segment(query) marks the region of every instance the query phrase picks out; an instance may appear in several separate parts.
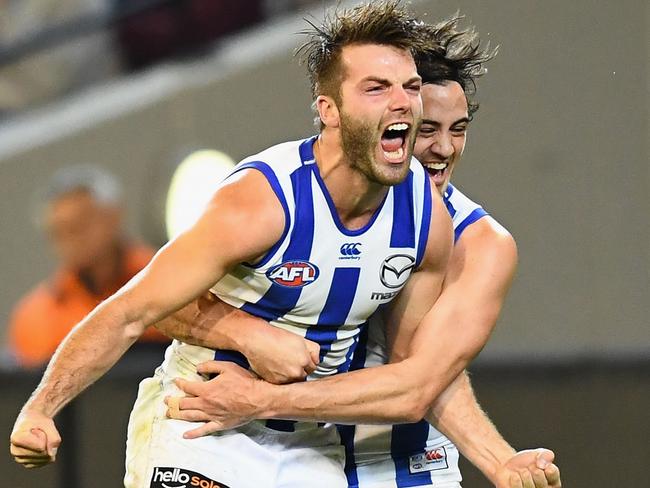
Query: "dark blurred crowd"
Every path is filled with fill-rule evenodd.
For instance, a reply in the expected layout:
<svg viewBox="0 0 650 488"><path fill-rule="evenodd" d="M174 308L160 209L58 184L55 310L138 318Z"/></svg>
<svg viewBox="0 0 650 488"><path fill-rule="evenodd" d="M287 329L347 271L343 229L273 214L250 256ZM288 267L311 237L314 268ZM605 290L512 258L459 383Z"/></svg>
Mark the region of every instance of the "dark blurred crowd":
<svg viewBox="0 0 650 488"><path fill-rule="evenodd" d="M219 38L253 25L268 18L315 3L323 3L322 0L0 0L0 118L120 74L143 68L166 59L194 55L208 50ZM12 56L20 50L20 57Z"/></svg>

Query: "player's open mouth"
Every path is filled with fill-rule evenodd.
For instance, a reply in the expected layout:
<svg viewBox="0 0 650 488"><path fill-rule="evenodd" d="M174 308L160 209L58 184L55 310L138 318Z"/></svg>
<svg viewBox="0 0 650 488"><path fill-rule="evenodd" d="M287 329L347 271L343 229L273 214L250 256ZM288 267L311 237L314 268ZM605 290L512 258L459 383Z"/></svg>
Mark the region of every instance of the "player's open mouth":
<svg viewBox="0 0 650 488"><path fill-rule="evenodd" d="M405 146L410 128L410 124L403 122L397 122L389 125L384 131L381 138L381 149L386 160L390 163L402 163L405 158L406 150Z"/></svg>
<svg viewBox="0 0 650 488"><path fill-rule="evenodd" d="M427 172L433 179L436 185L439 185L443 183L449 167L449 162L435 162L433 163L422 163L424 167Z"/></svg>

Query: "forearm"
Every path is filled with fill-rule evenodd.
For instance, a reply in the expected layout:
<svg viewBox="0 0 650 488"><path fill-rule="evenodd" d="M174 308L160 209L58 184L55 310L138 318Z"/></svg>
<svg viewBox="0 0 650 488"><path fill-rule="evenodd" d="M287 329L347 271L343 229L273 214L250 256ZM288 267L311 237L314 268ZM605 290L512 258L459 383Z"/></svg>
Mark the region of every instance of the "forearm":
<svg viewBox="0 0 650 488"><path fill-rule="evenodd" d="M124 353L142 333L145 328L144 322L130 319L120 312L120 307L108 307L108 301L99 306L77 326L72 331L60 345L51 360L39 385L23 408L39 412L52 418L69 402L88 386L102 376Z"/></svg>
<svg viewBox="0 0 650 488"><path fill-rule="evenodd" d="M445 341L441 335L439 342L428 341L430 348L417 348L405 359L399 362L342 374L319 380L280 386L260 383L255 395L255 401L259 406L255 418L269 418L323 421L341 423L387 424L418 421L422 419L435 400L467 365L477 352L475 341L453 340L454 334L449 334L450 341Z"/></svg>
<svg viewBox="0 0 650 488"><path fill-rule="evenodd" d="M154 324L157 329L169 337L190 344L215 349L235 350L245 355L249 352L251 342L257 337L262 336L269 330L269 324L259 319L248 315L243 312L220 301L210 291L206 293L179 310Z"/></svg>
<svg viewBox="0 0 650 488"><path fill-rule="evenodd" d="M207 319L203 310L203 302L212 300L206 296L193 301L178 311L155 323L154 327L164 334L171 338L190 344L213 349L221 349L240 350L241 346L233 329L235 324L228 321L217 326L216 322Z"/></svg>
<svg viewBox="0 0 650 488"><path fill-rule="evenodd" d="M416 372L417 362L408 358L402 362L338 375L320 380L278 386L260 382L258 394L260 409L257 413L257 418L273 418L349 423L386 424L417 421L423 418L430 404L429 395L431 390L424 387L428 380L428 375Z"/></svg>
<svg viewBox="0 0 650 488"><path fill-rule="evenodd" d="M502 437L478 403L470 383L467 373L463 372L454 381L436 400L427 414L426 419L455 444L461 453L489 479L494 482L498 468L515 455L515 451Z"/></svg>
<svg viewBox="0 0 650 488"><path fill-rule="evenodd" d="M158 331L170 338L175 339L190 344L208 347L203 341L192 337L192 332L193 324L199 314L196 302L195 300L176 312L160 320L153 325Z"/></svg>

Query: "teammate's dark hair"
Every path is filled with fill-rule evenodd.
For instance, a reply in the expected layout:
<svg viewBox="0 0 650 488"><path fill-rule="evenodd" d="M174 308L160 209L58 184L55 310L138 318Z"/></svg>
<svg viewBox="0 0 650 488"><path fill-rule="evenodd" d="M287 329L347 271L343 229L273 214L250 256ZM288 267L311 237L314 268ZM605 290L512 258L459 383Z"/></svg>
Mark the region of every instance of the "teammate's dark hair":
<svg viewBox="0 0 650 488"><path fill-rule="evenodd" d="M468 110L470 117L478 110L479 104L471 99L476 90L475 80L486 72L485 64L496 56L499 47L492 49L489 44L482 45L477 33L473 27L462 29L459 24L463 17L457 14L452 17L434 25L420 24L418 28L425 30L437 46L416 53L416 63L424 84L429 83L443 85L450 81L458 82L464 90L468 103Z"/></svg>
<svg viewBox="0 0 650 488"><path fill-rule="evenodd" d="M307 65L314 99L319 95L329 95L340 103L340 85L345 75L340 59L343 47L355 44L381 44L407 50L414 54L426 48L431 39L426 37L422 29L414 28L417 23L406 11L399 0L382 0L365 3L349 9L342 10L338 9L328 12L320 26L308 20L311 27L301 33L309 36L309 40L298 49L297 53Z"/></svg>

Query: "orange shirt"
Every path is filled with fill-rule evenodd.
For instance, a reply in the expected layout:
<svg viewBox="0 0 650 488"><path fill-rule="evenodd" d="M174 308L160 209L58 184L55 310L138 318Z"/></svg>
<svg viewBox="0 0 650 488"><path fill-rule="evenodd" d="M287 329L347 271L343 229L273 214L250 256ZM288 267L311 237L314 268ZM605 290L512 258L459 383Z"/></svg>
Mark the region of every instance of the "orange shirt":
<svg viewBox="0 0 650 488"><path fill-rule="evenodd" d="M14 309L9 325L9 345L19 364L24 367L41 367L50 359L59 344L73 327L102 301L113 294L148 263L154 253L151 248L141 245L133 245L124 250L124 260L122 276L101 296L93 293L85 286L77 274L67 270L59 270L48 280L41 283L23 298ZM144 341L167 342L171 340L150 326L139 340Z"/></svg>

